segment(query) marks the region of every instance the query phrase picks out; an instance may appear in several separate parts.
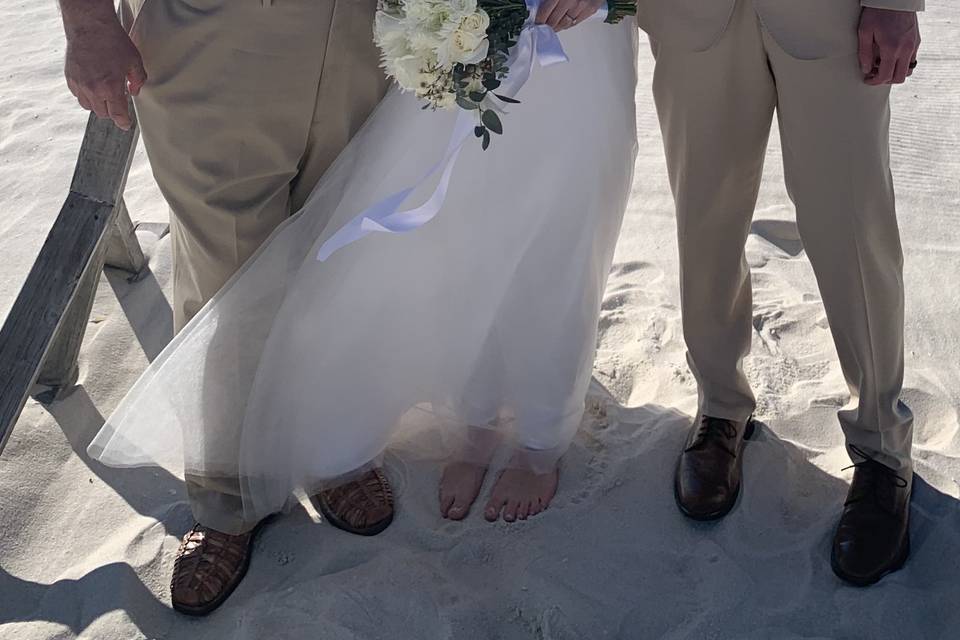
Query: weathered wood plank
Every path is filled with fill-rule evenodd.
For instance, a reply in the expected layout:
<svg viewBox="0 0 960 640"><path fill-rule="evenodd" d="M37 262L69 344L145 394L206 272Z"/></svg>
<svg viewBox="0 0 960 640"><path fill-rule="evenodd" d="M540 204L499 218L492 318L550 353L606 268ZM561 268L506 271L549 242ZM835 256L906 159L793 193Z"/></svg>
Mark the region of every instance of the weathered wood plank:
<svg viewBox="0 0 960 640"><path fill-rule="evenodd" d="M98 246L77 285L75 294L64 315L45 355L35 383L50 389L34 396L35 400L46 403L61 399L73 390L78 378L78 357L93 305L103 268L106 241L102 241Z"/></svg>
<svg viewBox="0 0 960 640"><path fill-rule="evenodd" d="M139 130L135 122L130 131L124 132L117 128L108 120L102 120L91 114L81 147L70 190L95 201L117 204L121 197L139 134ZM134 114L132 103L130 103L130 113Z"/></svg>
<svg viewBox="0 0 960 640"><path fill-rule="evenodd" d="M116 205L120 201L137 138L136 127L127 132L120 131L109 121L90 116L69 194L0 332L0 453L5 445L55 338L71 344L82 338L90 311L83 297L79 308L70 316L68 326L64 321L85 274L96 282L100 274L98 263L102 255L104 238L115 217ZM60 361L58 367L66 368L67 362Z"/></svg>
<svg viewBox="0 0 960 640"><path fill-rule="evenodd" d="M69 304L74 297L79 283L109 222L112 205L93 201L71 192L0 332L0 452L20 412Z"/></svg>
<svg viewBox="0 0 960 640"><path fill-rule="evenodd" d="M130 272L135 278L142 270L145 265L145 258L136 235L134 226L129 216L124 200L121 198L117 206L115 221L108 230L108 236L105 242L106 248L105 265Z"/></svg>

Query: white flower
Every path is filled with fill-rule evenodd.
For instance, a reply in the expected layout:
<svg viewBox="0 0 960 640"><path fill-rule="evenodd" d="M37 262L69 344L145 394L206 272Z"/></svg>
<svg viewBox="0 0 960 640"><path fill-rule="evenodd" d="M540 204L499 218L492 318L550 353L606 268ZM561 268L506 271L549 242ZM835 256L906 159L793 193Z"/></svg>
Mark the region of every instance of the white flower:
<svg viewBox="0 0 960 640"><path fill-rule="evenodd" d="M467 32L483 37L485 37L487 31L490 26L490 17L483 9L479 9L474 12L464 17L460 24L460 29Z"/></svg>
<svg viewBox="0 0 960 640"><path fill-rule="evenodd" d="M450 109L456 107L456 95L451 92L444 92L435 102L436 107L442 109Z"/></svg>
<svg viewBox="0 0 960 640"><path fill-rule="evenodd" d="M412 51L419 55L425 56L429 55L436 57L438 52L444 45L444 39L435 33L426 31L415 31L410 34L409 40L409 44Z"/></svg>
<svg viewBox="0 0 960 640"><path fill-rule="evenodd" d="M451 34L447 42L447 52L450 63L473 64L479 63L486 58L489 48L489 42L485 37L474 33L458 29Z"/></svg>
<svg viewBox="0 0 960 640"><path fill-rule="evenodd" d="M375 14L374 29L374 37L377 42L396 37L405 37L405 29L400 19L384 12L379 11Z"/></svg>
<svg viewBox="0 0 960 640"><path fill-rule="evenodd" d="M398 19L382 13L377 13L374 28L374 38L376 43L380 48L385 60L403 57L412 53L404 30Z"/></svg>
<svg viewBox="0 0 960 640"><path fill-rule="evenodd" d="M421 84L421 77L425 68L423 59L419 56L409 55L393 60L388 70L397 81L401 88L408 90L417 90Z"/></svg>
<svg viewBox="0 0 960 640"><path fill-rule="evenodd" d="M439 32L450 22L452 13L450 6L447 2L436 2L432 0L408 0L405 4L406 17L404 21L411 32L424 30Z"/></svg>
<svg viewBox="0 0 960 640"><path fill-rule="evenodd" d="M461 18L475 13L477 9L477 0L448 0L448 4L453 15Z"/></svg>

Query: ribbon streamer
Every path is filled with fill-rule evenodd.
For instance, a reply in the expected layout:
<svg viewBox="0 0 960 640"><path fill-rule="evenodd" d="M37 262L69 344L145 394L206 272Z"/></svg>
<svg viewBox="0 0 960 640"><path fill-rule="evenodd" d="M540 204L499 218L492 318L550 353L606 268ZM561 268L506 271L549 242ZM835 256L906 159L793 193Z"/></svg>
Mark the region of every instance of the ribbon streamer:
<svg viewBox="0 0 960 640"><path fill-rule="evenodd" d="M474 112L461 110L456 121L444 156L416 183L375 203L353 218L325 241L318 250L317 261L325 261L338 250L374 232L391 233L404 233L421 227L434 218L441 209L446 197L451 176L460 152L476 126ZM529 11L528 19L519 36L517 44L511 51L507 64L509 71L498 90L501 95L514 98L529 79L535 65L546 67L570 61L556 32L550 26L534 24L540 0L525 0ZM438 185L425 203L412 209L399 210L410 195L434 176L438 172L442 173ZM588 21L605 18L602 12L596 12Z"/></svg>

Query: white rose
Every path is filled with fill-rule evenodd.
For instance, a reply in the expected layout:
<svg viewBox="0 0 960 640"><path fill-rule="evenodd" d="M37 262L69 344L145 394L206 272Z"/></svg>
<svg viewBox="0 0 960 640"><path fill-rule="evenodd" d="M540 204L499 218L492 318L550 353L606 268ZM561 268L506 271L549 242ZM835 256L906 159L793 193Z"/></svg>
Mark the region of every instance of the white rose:
<svg viewBox="0 0 960 640"><path fill-rule="evenodd" d="M472 64L478 63L486 58L489 48L489 42L485 37L474 33L458 29L452 33L447 42L447 52L451 63Z"/></svg>
<svg viewBox="0 0 960 640"><path fill-rule="evenodd" d="M475 12L470 14L463 18L460 24L460 29L476 35L485 36L487 31L490 26L490 17L483 9L479 9Z"/></svg>

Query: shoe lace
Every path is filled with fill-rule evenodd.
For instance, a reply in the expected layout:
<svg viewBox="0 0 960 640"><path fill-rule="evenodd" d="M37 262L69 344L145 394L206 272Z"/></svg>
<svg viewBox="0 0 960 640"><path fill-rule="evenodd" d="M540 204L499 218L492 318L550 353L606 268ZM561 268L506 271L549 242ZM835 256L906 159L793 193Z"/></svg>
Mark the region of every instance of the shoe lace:
<svg viewBox="0 0 960 640"><path fill-rule="evenodd" d="M736 423L729 420L704 416L701 421L689 450L700 447L707 442L713 442L719 448L735 458L737 454L731 443L738 435Z"/></svg>
<svg viewBox="0 0 960 640"><path fill-rule="evenodd" d="M870 502L882 510L892 515L896 515L896 508L889 506L895 501L884 499L883 490L892 488L906 488L910 485L907 480L854 445L849 445L850 451L862 460L843 468L842 471L853 469L868 473L866 482L858 483L861 490L850 494L845 502L845 506L863 502Z"/></svg>

